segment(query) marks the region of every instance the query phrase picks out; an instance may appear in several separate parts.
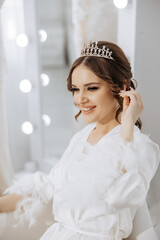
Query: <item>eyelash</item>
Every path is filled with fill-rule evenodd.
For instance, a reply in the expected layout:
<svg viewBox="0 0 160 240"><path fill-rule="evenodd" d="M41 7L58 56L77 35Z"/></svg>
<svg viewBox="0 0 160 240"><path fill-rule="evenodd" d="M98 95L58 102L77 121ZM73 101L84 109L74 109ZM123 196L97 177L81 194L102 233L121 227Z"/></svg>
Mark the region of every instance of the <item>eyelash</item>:
<svg viewBox="0 0 160 240"><path fill-rule="evenodd" d="M94 91L94 90L98 90L100 88L96 87L88 87L87 90ZM76 88L72 88L71 91L74 92L78 91L80 89Z"/></svg>

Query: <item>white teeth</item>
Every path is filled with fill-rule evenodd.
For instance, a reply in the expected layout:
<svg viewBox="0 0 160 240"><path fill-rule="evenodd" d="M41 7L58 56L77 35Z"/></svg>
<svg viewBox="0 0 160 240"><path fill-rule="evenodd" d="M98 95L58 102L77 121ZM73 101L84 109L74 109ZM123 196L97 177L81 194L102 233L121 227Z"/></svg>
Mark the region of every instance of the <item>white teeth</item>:
<svg viewBox="0 0 160 240"><path fill-rule="evenodd" d="M81 108L85 111L88 111L94 108L94 107L90 108Z"/></svg>

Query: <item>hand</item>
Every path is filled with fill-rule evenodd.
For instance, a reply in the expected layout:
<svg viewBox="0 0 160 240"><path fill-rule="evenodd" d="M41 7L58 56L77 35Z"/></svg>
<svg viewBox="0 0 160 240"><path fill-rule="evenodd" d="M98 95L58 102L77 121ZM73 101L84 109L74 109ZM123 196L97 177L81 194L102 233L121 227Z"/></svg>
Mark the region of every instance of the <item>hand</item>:
<svg viewBox="0 0 160 240"><path fill-rule="evenodd" d="M121 124L131 122L132 122L134 125L140 115L144 109L144 106L141 95L136 91L132 88L131 89L130 87L131 91L123 91L125 90L120 91L119 95L124 98L123 103L123 110L121 114ZM129 99L130 97L130 101L129 103Z"/></svg>
<svg viewBox="0 0 160 240"><path fill-rule="evenodd" d="M3 212L10 212L15 211L15 210L17 206L18 202L24 199L24 196L16 194L8 194L10 195L5 195L0 197L0 213Z"/></svg>

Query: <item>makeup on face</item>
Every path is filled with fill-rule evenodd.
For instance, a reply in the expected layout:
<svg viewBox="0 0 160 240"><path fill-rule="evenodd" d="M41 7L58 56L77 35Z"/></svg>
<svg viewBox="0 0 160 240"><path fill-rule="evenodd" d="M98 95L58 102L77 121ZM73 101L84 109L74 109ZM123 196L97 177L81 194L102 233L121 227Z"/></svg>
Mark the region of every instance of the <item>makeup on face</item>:
<svg viewBox="0 0 160 240"><path fill-rule="evenodd" d="M81 65L74 69L74 70L72 74L72 90L73 94L74 102L82 112L84 120L85 121L89 123L93 122L106 121L106 119L108 119L112 118L114 111L115 100L113 96L111 94L110 89L107 83L96 75L89 69L86 67Z"/></svg>

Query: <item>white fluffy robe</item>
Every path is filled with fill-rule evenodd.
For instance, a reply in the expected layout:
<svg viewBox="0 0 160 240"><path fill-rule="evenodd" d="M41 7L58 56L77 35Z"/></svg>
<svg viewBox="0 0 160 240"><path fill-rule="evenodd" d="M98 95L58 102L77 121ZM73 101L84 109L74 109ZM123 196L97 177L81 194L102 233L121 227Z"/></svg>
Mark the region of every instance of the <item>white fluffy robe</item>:
<svg viewBox="0 0 160 240"><path fill-rule="evenodd" d="M150 183L157 169L159 162L159 149L158 145L152 142L149 137L141 133L137 127L134 128L134 141L125 144L120 137L120 124L107 134L94 146L90 145L86 140L90 132L96 125L92 124L84 128L73 137L67 149L60 160L48 175L39 172L35 174L29 175L15 183L5 192L23 194L28 198L21 202L16 212L17 216L22 216L28 218L31 226L37 220L37 216L41 210L43 205L46 205L53 201L53 214L54 218L58 223L52 225L41 239L46 240L52 239L55 237L60 240L79 239L81 233L82 239L89 240L91 235L97 240L102 237L106 240L120 240L129 236L132 230L132 223L136 210L142 206L146 198Z"/></svg>

